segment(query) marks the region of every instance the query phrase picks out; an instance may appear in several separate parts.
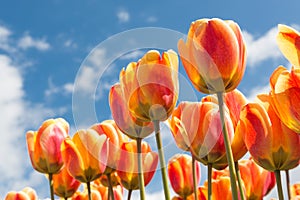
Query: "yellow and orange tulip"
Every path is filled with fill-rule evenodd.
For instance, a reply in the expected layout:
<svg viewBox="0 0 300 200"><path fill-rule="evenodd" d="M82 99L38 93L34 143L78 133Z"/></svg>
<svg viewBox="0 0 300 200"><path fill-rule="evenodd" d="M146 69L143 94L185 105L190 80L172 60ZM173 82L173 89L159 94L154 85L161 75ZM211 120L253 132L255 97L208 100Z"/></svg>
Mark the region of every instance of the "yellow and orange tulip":
<svg viewBox="0 0 300 200"><path fill-rule="evenodd" d="M114 120L119 129L125 134L131 138L135 139L138 138L144 138L150 135L154 130L153 123L151 122L143 122L139 120L135 117L131 115L126 101L122 92L121 86L120 84L116 84L111 88L109 97L109 101L112 114Z"/></svg>
<svg viewBox="0 0 300 200"><path fill-rule="evenodd" d="M270 104L270 95L259 95L258 97L260 101L259 103L248 103L243 109L241 113L241 121L244 132L244 141L254 161L262 167L270 171L291 169L299 165L300 153L300 135L285 126L278 117Z"/></svg>
<svg viewBox="0 0 300 200"><path fill-rule="evenodd" d="M132 140L132 141L124 143L122 146L120 159L118 163L117 173L121 180L123 187L129 190L134 190L139 189L138 169L137 156L137 146L136 141ZM150 182L156 170L158 162L158 154L152 151L150 145L142 140L141 148L142 158L142 166L144 178L144 182L145 186Z"/></svg>
<svg viewBox="0 0 300 200"><path fill-rule="evenodd" d="M107 160L108 154L108 138L104 135L100 135L95 131L91 129L85 130L80 130L76 132L72 139L69 137L65 139L61 146L63 158L67 169L70 174L75 178L81 182L85 183L90 182L100 177L104 171L106 167Z"/></svg>
<svg viewBox="0 0 300 200"><path fill-rule="evenodd" d="M300 183L296 183L290 186L291 199L294 200L299 200L300 198Z"/></svg>
<svg viewBox="0 0 300 200"><path fill-rule="evenodd" d="M296 30L289 26L281 24L278 25L277 43L282 53L289 61L293 66L300 67L300 33Z"/></svg>
<svg viewBox="0 0 300 200"><path fill-rule="evenodd" d="M201 92L208 94L211 93L227 92L231 91L237 87L243 77L246 65L246 49L242 34L238 24L232 21L224 21L220 19L215 18L211 19L200 19L191 23L188 34L186 43L181 39L178 43L178 49L184 68L195 88Z"/></svg>
<svg viewBox="0 0 300 200"><path fill-rule="evenodd" d="M204 164L213 163L217 162L220 159L226 154L226 152L222 135L222 129L220 117L218 104L211 102L181 102L175 110L171 120L170 121L171 131L175 139L178 146L184 150L188 150L189 149L195 158ZM231 142L233 135L234 131L230 116L227 111L225 115L226 119L226 124L229 136Z"/></svg>
<svg viewBox="0 0 300 200"><path fill-rule="evenodd" d="M246 153L247 151L242 135L243 131L242 127L239 122L240 118L240 113L242 109L243 106L247 104L247 100L246 97L238 90L236 89L232 91L224 94L224 102L228 110L234 129L234 135L233 139L231 143L231 147L233 155L233 158L235 162L242 158ZM217 169L222 169L226 167L228 163L226 155L225 155L219 160L213 164L213 167ZM216 95L209 95L201 99L202 102L214 102L218 105L218 101Z"/></svg>
<svg viewBox="0 0 300 200"><path fill-rule="evenodd" d="M150 50L137 62L133 62L120 72L120 83L123 93L125 101L129 110L133 116L141 121L147 122L152 121L164 121L170 116L177 102L179 89L178 80L178 56L173 50L169 50L161 54L155 50Z"/></svg>
<svg viewBox="0 0 300 200"><path fill-rule="evenodd" d="M86 188L85 190L81 192L79 191L76 192L71 198L71 200L85 200L89 199L88 196L88 192ZM102 200L102 199L104 200L101 195L99 191L95 189L91 189L91 200Z"/></svg>
<svg viewBox="0 0 300 200"><path fill-rule="evenodd" d="M179 196L185 198L192 194L193 194L194 190L193 182L192 163L192 157L186 154L177 154L170 158L170 159L168 163L168 173L170 182L173 189ZM196 173L196 181L197 185L199 184L200 180L200 167L198 163L196 161L195 165Z"/></svg>
<svg viewBox="0 0 300 200"><path fill-rule="evenodd" d="M300 68L292 68L290 73L284 66L280 66L275 70L271 76L270 80L271 90L272 101L272 105L276 113L284 124L291 129L300 134L300 103L299 105L300 99Z"/></svg>
<svg viewBox="0 0 300 200"><path fill-rule="evenodd" d="M38 200L38 197L34 189L29 187L25 187L24 189L18 192L15 191L11 191L6 194L5 200Z"/></svg>
<svg viewBox="0 0 300 200"><path fill-rule="evenodd" d="M79 187L81 183L72 176L69 173L67 168L65 167L63 167L61 171L57 174L54 174L53 177L53 184L54 194L60 197L64 198L68 198L72 196L77 190Z"/></svg>
<svg viewBox="0 0 300 200"><path fill-rule="evenodd" d="M251 159L246 159L248 160L243 160L239 162L239 167L241 175L245 188L245 195L247 199L252 200L259 200L263 199L263 197L267 195L275 185L276 181L275 178L275 174L264 169L259 166Z"/></svg>
<svg viewBox="0 0 300 200"><path fill-rule="evenodd" d="M33 168L39 172L49 174L54 174L59 172L64 164L62 158L61 151L60 147L64 139L67 137L69 129L69 124L65 120L61 118L55 119L49 119L43 122L40 128L36 131L28 131L26 134L26 138L28 150L31 162Z"/></svg>
<svg viewBox="0 0 300 200"><path fill-rule="evenodd" d="M103 135L107 137L109 139L108 143L109 147L108 150L109 150L108 155L107 166L104 172L104 174L110 174L115 170L117 166L117 162L120 158L120 153L121 147L124 142L128 141L129 138L121 132L119 128L117 126L114 120L106 120L102 122L92 125L90 128L94 130L99 134L97 135Z"/></svg>
<svg viewBox="0 0 300 200"><path fill-rule="evenodd" d="M92 187L100 193L103 200L109 199L108 198L109 194L109 190L107 186L105 186L99 181L98 180L100 179L98 179L94 181ZM123 187L120 185L114 185L113 187L114 199L117 200L122 200L123 198Z"/></svg>

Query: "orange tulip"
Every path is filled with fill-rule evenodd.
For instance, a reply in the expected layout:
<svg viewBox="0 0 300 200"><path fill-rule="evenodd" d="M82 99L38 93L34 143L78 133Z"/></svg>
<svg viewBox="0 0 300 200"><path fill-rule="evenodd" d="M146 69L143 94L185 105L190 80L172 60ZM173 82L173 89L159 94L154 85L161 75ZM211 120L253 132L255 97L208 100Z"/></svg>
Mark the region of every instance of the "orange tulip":
<svg viewBox="0 0 300 200"><path fill-rule="evenodd" d="M107 166L104 172L104 174L111 174L116 168L117 162L120 158L120 152L122 144L126 141L128 141L128 137L122 133L118 127L117 126L114 120L105 120L105 121L95 124L90 128L94 130L99 134L97 135L104 135L109 139L108 143L109 147Z"/></svg>
<svg viewBox="0 0 300 200"><path fill-rule="evenodd" d="M235 162L242 158L246 153L247 149L243 140L242 135L243 131L241 126L239 122L240 118L240 113L243 106L247 104L247 100L245 97L239 90L236 89L232 91L224 94L224 102L226 106L228 109L230 116L234 129L234 135L233 139L231 143L231 147L233 155L233 158ZM217 169L222 169L226 167L228 162L227 163L227 158L225 154L220 160L213 164L213 167ZM203 98L201 102L213 102L218 103L217 97L214 95L210 95Z"/></svg>
<svg viewBox="0 0 300 200"><path fill-rule="evenodd" d="M71 197L71 200L87 200L88 198L88 191L86 189L82 192L78 191ZM105 200L101 197L101 195L99 191L95 189L91 189L91 200L103 200L101 199Z"/></svg>
<svg viewBox="0 0 300 200"><path fill-rule="evenodd" d="M37 194L36 194L35 190L29 187L25 187L22 191L16 192L17 191L12 191L8 192L5 198L5 200L38 200Z"/></svg>
<svg viewBox="0 0 300 200"><path fill-rule="evenodd" d="M72 139L67 137L62 144L61 148L64 161L67 169L72 176L81 182L86 183L90 182L100 177L100 176L104 171L106 167L107 160L108 154L108 138L104 135L100 135L95 131L91 129L85 130L80 130L76 132Z"/></svg>
<svg viewBox="0 0 300 200"><path fill-rule="evenodd" d="M194 190L193 182L192 163L192 157L186 154L177 154L170 158L170 159L168 163L168 173L170 182L173 189L179 196L185 198L192 194L193 194ZM196 181L197 185L199 184L200 180L200 167L198 163L196 161L195 165L196 173Z"/></svg>
<svg viewBox="0 0 300 200"><path fill-rule="evenodd" d="M136 141L132 141L124 143L123 142L120 159L118 163L117 173L121 180L121 185L122 183L123 187L129 190L134 190L139 189L138 169L137 156L137 148ZM141 148L142 156L142 166L144 177L144 182L145 186L150 182L155 172L158 162L158 157L157 153L153 152L149 144L143 141L142 142L142 150Z"/></svg>
<svg viewBox="0 0 300 200"><path fill-rule="evenodd" d="M181 148L185 150L188 148L196 159L205 164L214 163L220 159L226 152L222 135L222 129L220 117L218 104L211 102L181 102L175 110L170 123L171 127L171 131L176 141L177 145ZM234 132L232 123L228 111L225 115L226 119L226 124L229 135L231 141Z"/></svg>
<svg viewBox="0 0 300 200"><path fill-rule="evenodd" d="M108 199L109 190L108 187L104 186L100 181L97 181L100 179L96 179L98 180L94 181L92 187L96 190L98 190L101 195L102 199L104 200ZM116 185L113 187L114 199L117 200L122 200L123 198L123 187L120 185Z"/></svg>
<svg viewBox="0 0 300 200"><path fill-rule="evenodd" d="M212 179L212 194L211 199L214 200L221 200L219 199L226 200L232 200L232 194L231 189L230 180L229 176L222 176L217 179ZM204 191L207 190L208 186L208 184L207 180L204 184ZM204 194L203 196L205 196Z"/></svg>
<svg viewBox="0 0 300 200"><path fill-rule="evenodd" d="M68 198L72 196L77 190L79 187L81 183L69 174L68 170L65 166L58 174L54 174L53 177L53 184L54 194L55 194L60 197L64 198Z"/></svg>
<svg viewBox="0 0 300 200"><path fill-rule="evenodd" d="M259 200L263 199L263 197L267 195L275 185L276 181L275 178L275 174L264 169L259 166L251 159L246 159L248 160L243 160L239 162L239 167L242 179L244 183L245 189L246 198L250 200Z"/></svg>
<svg viewBox="0 0 300 200"><path fill-rule="evenodd" d="M279 48L283 54L289 61L293 65L299 67L300 65L300 33L294 29L290 27L285 25L279 24L278 27L277 43L279 47Z"/></svg>
<svg viewBox="0 0 300 200"><path fill-rule="evenodd" d="M42 173L53 174L57 173L62 169L63 163L60 146L62 142L67 136L69 129L69 124L65 120L61 118L55 119L49 119L43 122L40 128L36 131L28 131L26 134L26 140L31 162L34 169Z"/></svg>
<svg viewBox="0 0 300 200"><path fill-rule="evenodd" d="M128 136L134 139L139 138L144 138L151 134L154 130L153 123L151 122L142 122L138 120L138 119L131 115L127 106L127 103L122 93L121 86L120 84L116 84L111 88L110 92L109 101L112 114L113 117L119 129Z"/></svg>
<svg viewBox="0 0 300 200"><path fill-rule="evenodd" d="M283 124L277 116L269 102L270 102L270 96L266 95L258 95L260 103L248 103L243 109L241 113L241 121L244 131L244 141L251 155L258 165L270 171L291 169L299 165L300 154L300 135L291 130Z"/></svg>
<svg viewBox="0 0 300 200"><path fill-rule="evenodd" d="M284 124L291 129L300 134L300 103L299 105L300 99L300 68L292 68L290 73L284 66L279 66L273 73L270 79L271 91L272 101L272 105L276 112L279 117Z"/></svg>
<svg viewBox="0 0 300 200"><path fill-rule="evenodd" d="M212 18L214 19L202 19L192 22L189 30L186 43L181 39L178 43L178 50L184 67L191 81L197 90L206 94L231 91L237 87L243 76L246 64L246 49L240 28L234 21L224 21L220 19Z"/></svg>
<svg viewBox="0 0 300 200"><path fill-rule="evenodd" d="M295 183L297 184L294 184L290 186L290 191L292 200L299 200L300 198L300 183Z"/></svg>
<svg viewBox="0 0 300 200"><path fill-rule="evenodd" d="M133 62L128 65L127 68L122 70L120 74L120 83L125 101L132 115L141 121L149 122L150 121L165 121L171 114L177 101L179 88L178 81L178 56L174 51L170 50L160 55L159 51L151 50L146 53L137 63Z"/></svg>
<svg viewBox="0 0 300 200"><path fill-rule="evenodd" d="M103 174L101 177L93 181L97 185L102 185L106 187L109 187L109 183L108 178L106 174ZM111 184L112 186L116 186L120 184L120 178L117 173L117 171L115 171L110 174Z"/></svg>

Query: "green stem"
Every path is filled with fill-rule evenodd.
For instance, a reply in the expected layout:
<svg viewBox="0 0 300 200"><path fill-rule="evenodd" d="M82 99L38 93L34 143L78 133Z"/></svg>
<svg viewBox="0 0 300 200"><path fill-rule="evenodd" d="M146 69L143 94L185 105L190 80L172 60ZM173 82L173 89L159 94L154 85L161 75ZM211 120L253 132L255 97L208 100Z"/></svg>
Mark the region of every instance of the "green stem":
<svg viewBox="0 0 300 200"><path fill-rule="evenodd" d="M50 190L51 200L54 200L54 193L53 186L53 182L52 177L53 179L53 174L51 173L49 173L49 178L48 176Z"/></svg>
<svg viewBox="0 0 300 200"><path fill-rule="evenodd" d="M285 170L286 176L286 183L287 187L288 199L291 199L290 186L290 181L289 170Z"/></svg>
<svg viewBox="0 0 300 200"><path fill-rule="evenodd" d="M92 199L91 196L91 191L90 182L85 183L87 184L88 194L88 199L91 200Z"/></svg>
<svg viewBox="0 0 300 200"><path fill-rule="evenodd" d="M142 165L142 140L141 138L137 138L136 140L137 146L137 150L138 166L138 178L139 182L140 198L141 200L145 200L145 196L144 177Z"/></svg>
<svg viewBox="0 0 300 200"><path fill-rule="evenodd" d="M219 106L220 115L222 126L222 131L224 139L225 147L226 151L226 155L228 162L230 175L230 179L232 192L232 196L234 200L238 200L238 194L237 189L236 178L234 162L233 156L227 130L225 122L224 107L223 97L223 93L222 92L218 92L217 94Z"/></svg>
<svg viewBox="0 0 300 200"><path fill-rule="evenodd" d="M111 195L108 195L112 197L110 198L113 200L115 200L114 196L113 187L112 185L110 173L106 175L108 176L107 177L109 188L108 186L109 192L107 192ZM107 199L109 200L109 198Z"/></svg>
<svg viewBox="0 0 300 200"><path fill-rule="evenodd" d="M65 197L64 200L67 200L69 198Z"/></svg>
<svg viewBox="0 0 300 200"><path fill-rule="evenodd" d="M197 182L196 167L196 163L197 165L196 160L193 155L192 157L192 168L193 176L193 180L194 194L195 200L198 200L198 196L197 191L198 190L197 186Z"/></svg>
<svg viewBox="0 0 300 200"><path fill-rule="evenodd" d="M207 166L208 170L208 200L211 200L212 198L212 164L210 163L209 162Z"/></svg>
<svg viewBox="0 0 300 200"><path fill-rule="evenodd" d="M282 185L281 180L280 170L275 170L276 181L278 193L279 200L284 200L283 195Z"/></svg>
<svg viewBox="0 0 300 200"><path fill-rule="evenodd" d="M156 140L158 151L160 164L161 170L161 172L163 184L165 198L166 200L170 200L170 194L168 185L168 181L167 176L165 162L164 153L162 147L162 142L160 134L160 126L159 121L155 120L157 121L153 121L155 130Z"/></svg>
<svg viewBox="0 0 300 200"><path fill-rule="evenodd" d="M127 200L130 200L131 199L132 191L134 191L130 189L129 191L128 189L128 193Z"/></svg>
<svg viewBox="0 0 300 200"><path fill-rule="evenodd" d="M240 172L239 167L238 161L235 161L235 165L236 175L237 177L239 190L240 194L241 200L245 200L245 196L243 188L243 183L242 181Z"/></svg>

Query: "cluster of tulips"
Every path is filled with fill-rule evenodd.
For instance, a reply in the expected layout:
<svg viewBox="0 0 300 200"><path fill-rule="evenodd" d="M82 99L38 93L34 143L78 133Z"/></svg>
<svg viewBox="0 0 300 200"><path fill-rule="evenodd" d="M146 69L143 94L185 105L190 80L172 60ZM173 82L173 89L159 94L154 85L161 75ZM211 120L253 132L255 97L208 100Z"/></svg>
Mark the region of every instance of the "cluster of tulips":
<svg viewBox="0 0 300 200"><path fill-rule="evenodd" d="M132 62L120 72L119 83L111 87L109 101L113 120L107 120L75 133L71 139L69 135L69 124L62 118L46 120L37 131L29 131L26 135L28 150L33 168L39 172L46 174L49 181L51 199L54 199L54 194L64 199L123 199L123 190L128 190L128 200L133 190L139 190L141 199L145 199L145 187L151 181L159 162L165 199L170 200L169 183L176 194L172 200L192 200L262 199L276 184L279 200L284 199L283 190L287 191L288 199L300 199L300 183L289 184L289 170L298 167L300 156L300 34L290 26L278 25L277 43L281 51L293 67L289 70L280 65L270 77L270 92L266 94L258 94L255 102L249 102L243 94L236 89L243 77L246 65L246 46L240 29L237 23L214 18L197 20L191 24L186 41L180 40L178 44L179 57L188 76L194 87L199 91L206 94L199 102L180 102L176 105L179 93L178 72L179 59L176 52L169 50L161 54L155 50L148 51L138 62ZM160 126L161 121L167 121L176 144L186 153L173 155L166 165L161 137ZM5 199L37 199L37 193L29 187L21 191L8 193ZM152 151L150 145L143 140L154 132L158 151ZM207 167L207 180L200 187L200 162ZM282 188L281 171L285 172L287 180L287 188ZM83 189L78 191L79 186L84 183ZM251 155L245 160L247 152Z"/></svg>

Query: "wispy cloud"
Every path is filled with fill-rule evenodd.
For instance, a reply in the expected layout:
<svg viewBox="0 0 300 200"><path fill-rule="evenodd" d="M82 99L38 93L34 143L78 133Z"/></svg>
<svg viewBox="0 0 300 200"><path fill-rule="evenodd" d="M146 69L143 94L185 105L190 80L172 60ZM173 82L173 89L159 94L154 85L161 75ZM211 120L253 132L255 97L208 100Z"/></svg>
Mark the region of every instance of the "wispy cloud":
<svg viewBox="0 0 300 200"><path fill-rule="evenodd" d="M124 23L129 21L130 19L130 15L128 11L121 9L123 10L119 10L117 13L117 17L120 23Z"/></svg>
<svg viewBox="0 0 300 200"><path fill-rule="evenodd" d="M39 39L41 38L36 39L29 35L30 34L26 34L21 38L19 39L18 43L18 47L24 50L26 50L30 48L34 48L41 51L45 51L49 49L50 48L50 44L47 42L45 38Z"/></svg>
<svg viewBox="0 0 300 200"><path fill-rule="evenodd" d="M151 23L153 23L157 21L158 20L157 17L153 16L149 16L148 18L147 16L146 22Z"/></svg>
<svg viewBox="0 0 300 200"><path fill-rule="evenodd" d="M247 58L248 66L250 67L254 67L258 65L260 63L269 59L276 59L281 57L282 56L278 47L276 43L276 37L277 31L278 33L277 27L273 27L263 35L259 36L256 36L246 31L243 31L243 33L247 46L248 53Z"/></svg>
<svg viewBox="0 0 300 200"><path fill-rule="evenodd" d="M120 59L125 60L136 60L136 62L138 58L142 57L145 52L140 50L137 50L133 51L124 55L120 57Z"/></svg>

